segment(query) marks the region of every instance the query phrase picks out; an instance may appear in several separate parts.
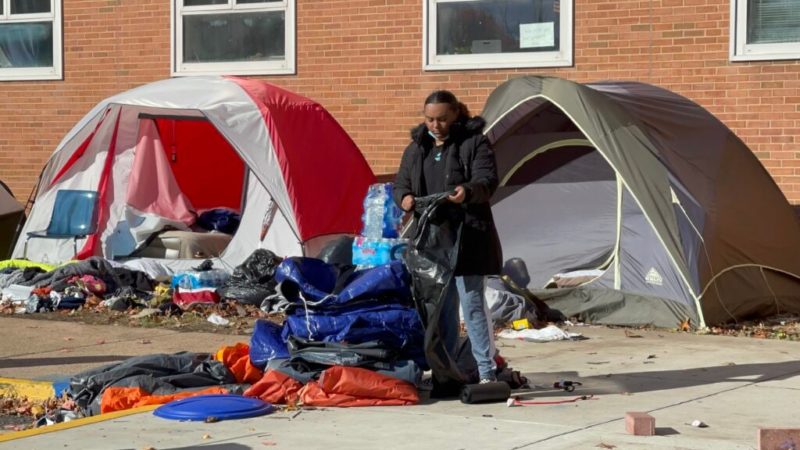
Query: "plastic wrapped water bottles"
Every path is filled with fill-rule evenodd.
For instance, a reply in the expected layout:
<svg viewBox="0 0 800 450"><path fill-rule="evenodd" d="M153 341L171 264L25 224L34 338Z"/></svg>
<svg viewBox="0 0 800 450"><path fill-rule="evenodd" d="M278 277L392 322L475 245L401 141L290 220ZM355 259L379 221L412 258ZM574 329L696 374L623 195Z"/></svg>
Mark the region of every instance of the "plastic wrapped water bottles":
<svg viewBox="0 0 800 450"><path fill-rule="evenodd" d="M404 213L395 202L393 198L393 187L392 183L385 183L385 189L388 205L384 209L384 219L383 238L395 238L399 237L402 226L402 220Z"/></svg>
<svg viewBox="0 0 800 450"><path fill-rule="evenodd" d="M360 236L354 239L352 244L353 256L352 262L359 270L373 267L378 265L387 264L391 261L404 258L405 247L409 244L407 239L389 238L380 238L376 239Z"/></svg>
<svg viewBox="0 0 800 450"><path fill-rule="evenodd" d="M394 238L398 237L403 213L395 203L392 197L392 183L377 183L369 186L366 196L363 203L364 207L364 213L362 217L363 224L362 235L365 237L374 239L385 238Z"/></svg>
<svg viewBox="0 0 800 450"><path fill-rule="evenodd" d="M363 203L364 209L364 213L362 217L363 226L362 235L371 238L380 238L383 234L383 221L386 199L386 194L384 184L374 184L369 186L368 191Z"/></svg>
<svg viewBox="0 0 800 450"><path fill-rule="evenodd" d="M368 190L363 203L364 207L362 236L356 237L353 242L353 258L352 262L359 270L383 264L387 264L392 260L401 258L407 241L403 239L398 239L403 213L393 200L391 183L378 183L369 186Z"/></svg>
<svg viewBox="0 0 800 450"><path fill-rule="evenodd" d="M222 286L230 275L225 271L220 269L212 269L205 271L197 271L193 270L176 273L172 278L171 286L174 288L179 287L184 289L216 288Z"/></svg>

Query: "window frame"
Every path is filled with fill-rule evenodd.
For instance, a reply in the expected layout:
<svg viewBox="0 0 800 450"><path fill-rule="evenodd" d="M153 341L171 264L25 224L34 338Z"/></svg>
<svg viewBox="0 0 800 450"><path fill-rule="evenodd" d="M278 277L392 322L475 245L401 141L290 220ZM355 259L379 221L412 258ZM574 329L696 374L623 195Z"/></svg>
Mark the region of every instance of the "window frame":
<svg viewBox="0 0 800 450"><path fill-rule="evenodd" d="M463 55L437 55L436 48L437 23L436 18L436 5L441 3L472 2L481 0L423 0L423 70L430 71L446 71L451 70L529 68L570 67L574 65L574 51L573 47L574 25L573 0L560 0L560 50L547 52L507 53L487 53Z"/></svg>
<svg viewBox="0 0 800 450"><path fill-rule="evenodd" d="M796 42L772 44L747 44L747 9L749 5L749 0L731 0L730 31L730 61L752 61L785 60L800 59L800 42Z"/></svg>
<svg viewBox="0 0 800 450"><path fill-rule="evenodd" d="M296 5L296 0L287 0L259 3L249 3L237 5L235 0L228 0L227 4L182 7L183 0L171 0L171 76L217 75L291 75L296 73L296 21L295 17ZM183 16L188 15L194 15L215 14L228 12L234 14L241 12L272 12L283 11L285 27L285 58L281 61L225 62L203 63L183 63Z"/></svg>
<svg viewBox="0 0 800 450"><path fill-rule="evenodd" d="M0 16L0 24L52 22L53 50L53 66L40 67L0 68L0 81L24 81L63 80L63 29L62 0L50 0L50 13L11 14L11 0L1 0L3 12Z"/></svg>

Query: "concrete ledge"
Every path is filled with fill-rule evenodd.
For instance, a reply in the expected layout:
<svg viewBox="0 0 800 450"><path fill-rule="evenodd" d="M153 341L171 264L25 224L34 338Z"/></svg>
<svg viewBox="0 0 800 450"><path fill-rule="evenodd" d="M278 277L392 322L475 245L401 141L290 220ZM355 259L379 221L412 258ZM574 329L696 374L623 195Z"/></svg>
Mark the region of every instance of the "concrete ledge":
<svg viewBox="0 0 800 450"><path fill-rule="evenodd" d="M43 401L56 396L57 391L54 382L46 381L38 381L21 379L7 378L0 378L0 396L15 397L26 397L31 400L36 401ZM59 384L59 395L64 386Z"/></svg>

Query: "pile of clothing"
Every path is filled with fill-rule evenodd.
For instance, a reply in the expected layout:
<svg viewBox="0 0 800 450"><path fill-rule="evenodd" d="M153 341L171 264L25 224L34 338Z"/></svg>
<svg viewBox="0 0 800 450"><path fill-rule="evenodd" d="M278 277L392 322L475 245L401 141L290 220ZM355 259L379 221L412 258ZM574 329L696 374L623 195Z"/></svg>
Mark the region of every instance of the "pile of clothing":
<svg viewBox="0 0 800 450"><path fill-rule="evenodd" d="M73 262L57 267L21 260L11 260L0 262L0 289L3 289L3 300L19 306L22 312L32 313L62 309L75 309L85 306L95 306L107 300L109 305L122 302L122 306L111 308L123 310L132 306L139 306L131 299L141 299L143 304L152 297L156 282L145 273L120 266L98 257L92 257L83 261Z"/></svg>

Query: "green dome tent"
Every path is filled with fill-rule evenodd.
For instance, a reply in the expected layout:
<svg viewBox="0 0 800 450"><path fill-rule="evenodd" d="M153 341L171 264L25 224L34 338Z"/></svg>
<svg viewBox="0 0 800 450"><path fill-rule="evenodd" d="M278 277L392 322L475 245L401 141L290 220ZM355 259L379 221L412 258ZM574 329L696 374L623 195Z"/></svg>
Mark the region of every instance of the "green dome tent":
<svg viewBox="0 0 800 450"><path fill-rule="evenodd" d="M556 78L531 76L511 80L499 86L488 98L482 115L487 121L485 133L494 145L501 184L493 200L493 209L506 258L519 257L527 263L535 292L565 314L595 323L671 327L690 318L693 325L711 325L785 312L800 312L800 230L791 206L763 166L742 141L709 112L692 101L667 90L638 82L608 82L583 84ZM537 290L547 285L557 288Z"/></svg>

